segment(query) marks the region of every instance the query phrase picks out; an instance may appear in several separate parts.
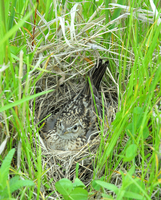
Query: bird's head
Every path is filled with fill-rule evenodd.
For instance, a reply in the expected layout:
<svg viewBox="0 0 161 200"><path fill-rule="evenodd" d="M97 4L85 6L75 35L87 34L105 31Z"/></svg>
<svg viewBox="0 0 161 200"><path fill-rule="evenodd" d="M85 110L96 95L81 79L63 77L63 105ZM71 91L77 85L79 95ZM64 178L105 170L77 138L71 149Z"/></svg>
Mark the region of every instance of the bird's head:
<svg viewBox="0 0 161 200"><path fill-rule="evenodd" d="M68 140L76 139L76 138L85 134L85 133L84 129L85 130L81 121L83 120L79 119L75 119L74 121L69 118L71 117L67 118L66 117L62 119L58 119L56 125L56 132L59 137L63 139Z"/></svg>

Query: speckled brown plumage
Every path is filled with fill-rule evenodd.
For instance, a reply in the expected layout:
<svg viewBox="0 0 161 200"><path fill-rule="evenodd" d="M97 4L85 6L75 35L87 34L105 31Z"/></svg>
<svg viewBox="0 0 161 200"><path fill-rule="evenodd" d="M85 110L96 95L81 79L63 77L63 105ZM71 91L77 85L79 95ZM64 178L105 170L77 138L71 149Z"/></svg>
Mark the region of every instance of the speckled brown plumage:
<svg viewBox="0 0 161 200"><path fill-rule="evenodd" d="M96 128L95 126L97 118L94 104L88 80L83 89L73 98L66 104L65 104L63 109L56 115L52 114L47 120L45 125L43 128L42 132L45 133L45 143L48 148L54 150L73 150L78 149L85 144L87 140ZM89 75L95 100L97 107L98 114L101 115L101 103L98 90L99 90L100 83L106 70L107 66L109 63L107 60L103 65L101 60L99 60L99 63L95 65L95 67L90 71Z"/></svg>

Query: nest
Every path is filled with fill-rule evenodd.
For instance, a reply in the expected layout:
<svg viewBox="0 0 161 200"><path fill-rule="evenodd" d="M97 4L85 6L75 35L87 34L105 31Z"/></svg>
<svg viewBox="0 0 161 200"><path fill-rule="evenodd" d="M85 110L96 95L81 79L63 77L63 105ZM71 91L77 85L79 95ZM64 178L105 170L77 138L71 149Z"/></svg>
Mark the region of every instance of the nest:
<svg viewBox="0 0 161 200"><path fill-rule="evenodd" d="M85 77L88 72L101 57L105 61L109 59L107 56L107 52L111 53L110 49L106 49L105 46L101 45L103 38L102 36L107 32L115 32L116 29L107 31L107 28L110 24L103 25L106 17L102 16L95 20L90 19L89 23L77 22L76 29L68 31L62 23L61 26L60 31L55 31L53 37L48 43L47 39L45 45L41 44L37 49L33 62L34 69L33 70L32 77L38 80L36 84L36 92L49 91L47 90L53 89L53 91L37 98L36 97L35 103L31 102L32 110L35 110L35 124L38 125L40 130L38 136L38 140L35 140L35 144L41 145L42 153L42 167L44 172L44 179L50 186L50 191L48 191L44 186L44 197L51 191L55 190L55 183L62 178L66 178L73 180L76 174L76 163L79 163L79 179L87 186L89 185L91 180L92 180L97 151L100 145L101 138L104 138L104 145L107 143L109 128L112 122L115 118L118 102L117 97L118 87L116 81L118 78L117 69L115 73L112 73L110 68L108 68L101 84L100 90L103 96L104 104L105 124L104 131L100 130L99 125L98 127L97 134L85 145L77 151L49 151L46 147L44 139L41 135L41 128L44 124L46 119L51 113L55 114L60 111L65 104L82 89L85 83ZM104 169L102 169L102 175L100 172L99 176L103 175ZM78 14L75 9L76 16L79 16L79 12ZM41 71L40 69L36 66L41 66ZM73 39L73 37L71 33L75 34ZM89 28L91 30L88 35ZM106 42L110 44L110 40ZM96 13L91 17L93 18ZM64 30L66 34L64 36Z"/></svg>
<svg viewBox="0 0 161 200"><path fill-rule="evenodd" d="M47 171L45 175L53 190L56 182L62 178L67 178L71 180L75 179L76 171L76 163L79 163L79 178L85 185L89 185L92 179L93 175L93 168L96 156L100 143L102 136L104 139L104 144L106 144L108 134L108 130L111 123L114 119L117 108L117 100L116 89L112 87L107 89L107 84L103 80L100 86L104 101L105 115L105 125L102 132L98 126L97 134L89 140L86 144L76 151L66 151L54 150L50 151L46 147L44 139L41 133L43 129L40 129L39 139L42 150L42 167L44 171ZM78 75L71 79L65 79L63 83L59 84L61 79L51 71L51 73L47 73L42 76L36 85L36 92L39 92L53 88L55 90L51 92L37 98L35 104L35 123L41 127L44 125L46 117L53 113L55 114L61 110L66 103L82 89L86 82L84 76ZM103 134L101 137L100 130ZM101 175L103 174L103 170ZM53 180L52 182L49 180Z"/></svg>

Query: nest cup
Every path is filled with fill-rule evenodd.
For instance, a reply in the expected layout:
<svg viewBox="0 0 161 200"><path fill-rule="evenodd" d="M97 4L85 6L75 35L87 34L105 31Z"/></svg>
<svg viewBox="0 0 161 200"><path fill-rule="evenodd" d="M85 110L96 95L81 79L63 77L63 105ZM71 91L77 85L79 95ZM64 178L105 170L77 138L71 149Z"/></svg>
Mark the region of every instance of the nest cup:
<svg viewBox="0 0 161 200"><path fill-rule="evenodd" d="M100 90L102 94L104 103L104 108L105 124L102 129L97 122L97 130L95 134L90 138L86 144L77 150L71 151L49 150L46 146L45 141L45 137L43 137L43 128L40 129L38 137L39 139L36 141L37 145L41 145L42 151L42 169L47 173L43 175L47 177L48 182L50 179L54 180L50 183L54 190L55 183L59 180L63 178L67 178L71 180L75 178L76 163L79 163L79 178L85 185L89 184L92 178L93 174L93 167L96 161L97 150L98 150L100 144L101 138L104 138L104 146L107 142L109 126L115 117L115 115L117 108L117 100L116 89L111 85L110 89L110 83L106 84L106 75L104 79L101 83ZM48 73L44 73L42 77L39 80L36 85L36 92L45 91L45 90L54 89L53 91L35 99L35 124L38 124L39 128L44 126L46 119L46 117L51 115L51 113L55 115L64 107L64 105L82 89L86 82L85 76L88 70L93 67L86 63L86 69L80 72L84 71L83 76L79 71L75 72L74 66L69 73L69 72L65 74L59 65L56 67L62 71L62 77L57 74L54 69ZM61 83L61 80L63 75L65 77ZM101 125L102 123L102 119L99 119ZM94 64L97 61L93 61ZM102 175L104 170L102 169ZM81 66L81 64L78 65Z"/></svg>

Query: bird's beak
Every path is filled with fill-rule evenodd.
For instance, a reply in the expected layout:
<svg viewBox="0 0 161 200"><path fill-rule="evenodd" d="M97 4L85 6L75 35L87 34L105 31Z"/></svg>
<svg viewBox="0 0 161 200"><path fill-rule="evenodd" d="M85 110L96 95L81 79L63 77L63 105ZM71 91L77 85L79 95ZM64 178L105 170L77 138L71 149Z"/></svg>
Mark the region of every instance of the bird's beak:
<svg viewBox="0 0 161 200"><path fill-rule="evenodd" d="M65 128L62 132L62 134L67 134L68 132Z"/></svg>

